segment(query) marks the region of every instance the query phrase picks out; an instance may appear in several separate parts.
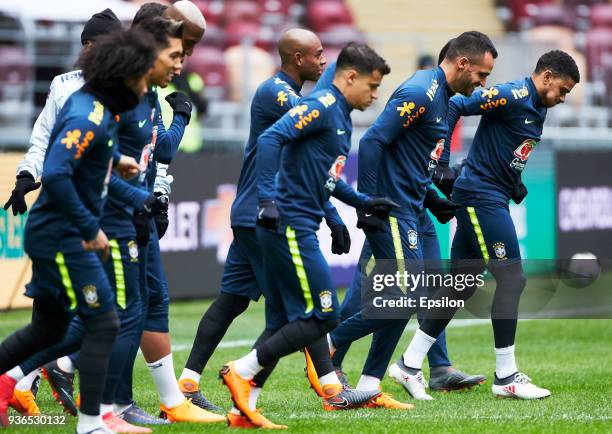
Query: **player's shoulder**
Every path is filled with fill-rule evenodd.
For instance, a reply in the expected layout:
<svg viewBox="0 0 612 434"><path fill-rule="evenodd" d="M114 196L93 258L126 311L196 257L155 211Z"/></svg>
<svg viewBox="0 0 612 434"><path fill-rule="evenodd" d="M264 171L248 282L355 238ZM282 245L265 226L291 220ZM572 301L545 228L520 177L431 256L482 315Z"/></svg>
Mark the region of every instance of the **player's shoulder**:
<svg viewBox="0 0 612 434"><path fill-rule="evenodd" d="M54 77L51 83L50 90L52 93L58 97L64 97L66 98L77 90L82 87L85 82L81 70L75 70Z"/></svg>
<svg viewBox="0 0 612 434"><path fill-rule="evenodd" d="M322 112L328 112L334 109L337 105L338 101L336 96L334 92L330 87L326 89L320 89L313 92L307 97L303 99L300 104L304 104L313 109L317 109Z"/></svg>
<svg viewBox="0 0 612 434"><path fill-rule="evenodd" d="M79 125L84 128L93 129L97 129L104 130L109 122L114 119L109 109L105 107L101 101L92 94L81 89L70 95L61 113L61 117L72 122Z"/></svg>
<svg viewBox="0 0 612 434"><path fill-rule="evenodd" d="M437 80L437 75L435 74L435 70L423 70L417 72L398 87L394 93L394 97L400 99L409 99L413 101L417 104L425 105L432 102L440 86Z"/></svg>

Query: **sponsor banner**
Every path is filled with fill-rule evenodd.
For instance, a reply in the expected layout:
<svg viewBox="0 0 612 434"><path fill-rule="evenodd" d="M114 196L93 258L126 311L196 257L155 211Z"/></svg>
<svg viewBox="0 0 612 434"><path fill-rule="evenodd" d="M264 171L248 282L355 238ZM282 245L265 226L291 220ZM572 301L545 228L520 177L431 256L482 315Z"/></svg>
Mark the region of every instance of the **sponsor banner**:
<svg viewBox="0 0 612 434"><path fill-rule="evenodd" d="M169 227L160 244L165 271L168 279L170 295L172 299L209 297L218 294L224 264L233 236L230 224L231 206L236 194L236 186L243 160L242 153L205 152L197 154L178 154L170 168L175 180L172 186L169 208ZM332 199L351 234L352 246L349 254L339 256L331 253L330 229L323 222L318 234L321 249L332 270L335 283L339 286L349 286L365 238L363 232L356 228L356 213L352 207ZM356 188L357 161L356 156L350 156L342 172L342 177Z"/></svg>
<svg viewBox="0 0 612 434"><path fill-rule="evenodd" d="M24 296L25 284L29 282L31 277L31 263L23 251L24 231L27 214L14 216L10 208L6 211L0 207L0 277L0 310L31 306L31 299ZM4 205L10 196L15 183L15 169L23 157L23 153L6 153L0 155L0 205ZM38 197L38 190L25 196L29 208Z"/></svg>
<svg viewBox="0 0 612 434"><path fill-rule="evenodd" d="M558 151L556 158L556 188L557 210L556 228L557 234L557 255L561 258L569 258L575 255L593 254L599 258L610 258L610 240L612 240L612 172L609 167L612 162L612 150L589 150L587 151Z"/></svg>

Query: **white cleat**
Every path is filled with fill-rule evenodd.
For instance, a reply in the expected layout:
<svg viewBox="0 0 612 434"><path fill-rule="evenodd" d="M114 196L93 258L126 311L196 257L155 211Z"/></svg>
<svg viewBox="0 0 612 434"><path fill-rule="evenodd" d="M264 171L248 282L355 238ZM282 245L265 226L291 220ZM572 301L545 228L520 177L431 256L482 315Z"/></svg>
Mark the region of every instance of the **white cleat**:
<svg viewBox="0 0 612 434"><path fill-rule="evenodd" d="M427 384L423 376L423 371L418 371L415 375L402 368L404 367L403 361L399 361L389 367L389 377L402 386L410 396L417 400L434 400L426 391Z"/></svg>
<svg viewBox="0 0 612 434"><path fill-rule="evenodd" d="M518 372L503 382L495 376L494 384L492 386L492 393L497 397L524 399L539 399L547 397L551 395L550 391L546 389L538 387L532 383L530 378L523 373Z"/></svg>

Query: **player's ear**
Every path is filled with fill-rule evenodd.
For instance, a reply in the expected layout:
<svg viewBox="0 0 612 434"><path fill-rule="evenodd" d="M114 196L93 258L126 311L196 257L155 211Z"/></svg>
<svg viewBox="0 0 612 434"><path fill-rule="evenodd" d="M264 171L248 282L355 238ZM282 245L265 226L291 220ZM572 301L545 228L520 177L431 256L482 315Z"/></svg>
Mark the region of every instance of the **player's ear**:
<svg viewBox="0 0 612 434"><path fill-rule="evenodd" d="M294 54L294 58L297 66L302 66L303 60L303 56L301 52L297 52Z"/></svg>
<svg viewBox="0 0 612 434"><path fill-rule="evenodd" d="M551 82L553 78L553 74L552 71L548 70L545 70L542 74L543 81L544 85L548 86Z"/></svg>
<svg viewBox="0 0 612 434"><path fill-rule="evenodd" d="M461 71L462 71L468 68L470 63L469 59L465 56L461 56L457 58L456 62L457 68Z"/></svg>
<svg viewBox="0 0 612 434"><path fill-rule="evenodd" d="M347 72L347 82L351 85L353 85L358 75L357 71L353 69L349 69Z"/></svg>

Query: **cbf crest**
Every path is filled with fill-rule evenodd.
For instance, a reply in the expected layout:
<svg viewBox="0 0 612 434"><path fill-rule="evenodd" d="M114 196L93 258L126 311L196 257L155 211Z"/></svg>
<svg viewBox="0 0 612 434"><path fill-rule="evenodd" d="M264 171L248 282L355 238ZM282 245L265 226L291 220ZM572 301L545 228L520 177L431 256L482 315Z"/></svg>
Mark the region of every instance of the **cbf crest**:
<svg viewBox="0 0 612 434"><path fill-rule="evenodd" d="M139 253L137 244L134 240L130 240L127 245L128 247L128 251L130 258L130 262L138 262L138 255Z"/></svg>
<svg viewBox="0 0 612 434"><path fill-rule="evenodd" d="M500 242L493 244L493 249L496 257L501 260L507 259L506 254L506 249L504 243Z"/></svg>
<svg viewBox="0 0 612 434"><path fill-rule="evenodd" d="M414 229L413 231L412 229L408 231L408 238L409 248L412 249L418 249L418 234Z"/></svg>
<svg viewBox="0 0 612 434"><path fill-rule="evenodd" d="M331 291L325 290L326 291L321 291L319 295L322 312L330 312L334 309L332 308L333 304L333 299Z"/></svg>
<svg viewBox="0 0 612 434"><path fill-rule="evenodd" d="M98 308L100 305L98 301L98 296L96 287L93 285L86 285L82 290L84 297L85 301L90 308Z"/></svg>

